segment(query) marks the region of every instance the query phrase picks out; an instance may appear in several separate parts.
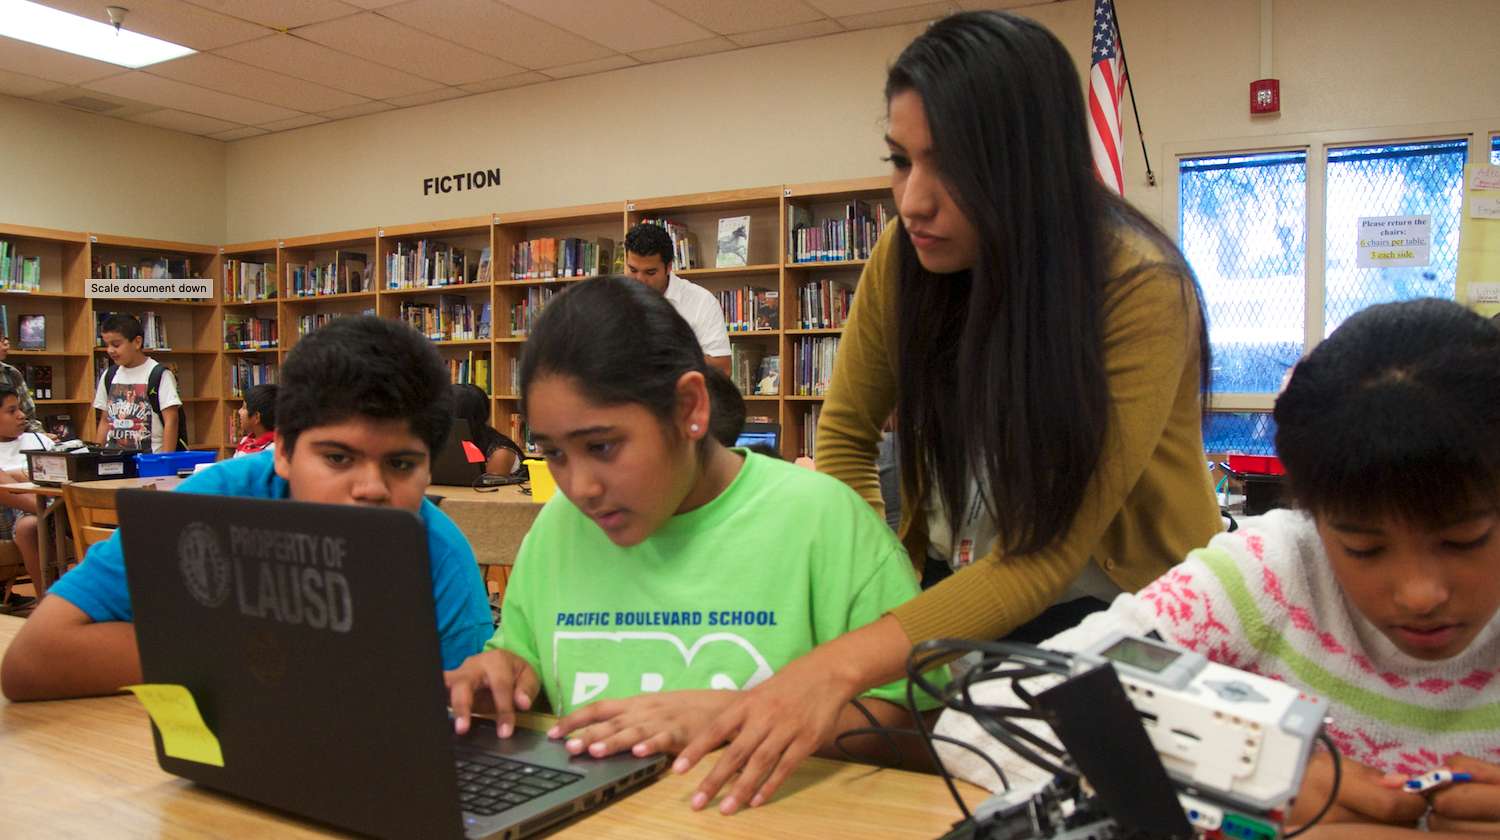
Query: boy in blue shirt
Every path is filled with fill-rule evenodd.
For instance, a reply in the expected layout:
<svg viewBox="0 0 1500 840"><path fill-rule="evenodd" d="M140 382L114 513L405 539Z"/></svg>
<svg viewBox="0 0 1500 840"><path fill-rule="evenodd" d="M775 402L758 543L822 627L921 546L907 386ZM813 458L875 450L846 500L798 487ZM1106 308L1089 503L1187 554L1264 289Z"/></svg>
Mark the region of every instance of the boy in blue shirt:
<svg viewBox="0 0 1500 840"><path fill-rule="evenodd" d="M494 628L473 551L455 525L423 496L430 483L430 459L446 439L453 411L446 369L432 343L404 325L372 316L342 317L300 340L285 360L276 406L277 423L274 451L221 462L185 481L176 491L397 508L418 512L426 525L444 668L454 668L479 650ZM10 700L51 699L109 693L142 680L119 534L91 548L84 562L57 582L13 641L0 669L0 688Z"/></svg>

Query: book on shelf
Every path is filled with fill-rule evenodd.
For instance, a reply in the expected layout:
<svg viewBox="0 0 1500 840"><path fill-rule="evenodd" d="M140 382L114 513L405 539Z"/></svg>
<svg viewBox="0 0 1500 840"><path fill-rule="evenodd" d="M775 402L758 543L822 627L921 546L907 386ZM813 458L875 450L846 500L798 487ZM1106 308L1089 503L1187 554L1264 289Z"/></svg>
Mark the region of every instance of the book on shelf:
<svg viewBox="0 0 1500 840"><path fill-rule="evenodd" d="M15 365L22 374L27 387L35 400L48 400L53 398L53 371L51 365L42 365L22 363Z"/></svg>
<svg viewBox="0 0 1500 840"><path fill-rule="evenodd" d="M422 239L415 242L396 242L386 257L386 288L391 289L411 289L470 284L479 282L480 266L488 249L474 251L435 240Z"/></svg>
<svg viewBox="0 0 1500 840"><path fill-rule="evenodd" d="M20 254L15 244L0 240L0 289L11 292L40 292L41 259L36 256L28 257Z"/></svg>
<svg viewBox="0 0 1500 840"><path fill-rule="evenodd" d="M731 342L731 379L742 395L754 395L759 381L759 375L762 359L765 354L765 349L762 345L751 342Z"/></svg>
<svg viewBox="0 0 1500 840"><path fill-rule="evenodd" d="M878 202L873 206L858 199L846 203L844 218L827 218L819 222L814 221L811 211L799 207L789 206L792 211L788 213L790 260L795 263L830 261L843 261L867 259L876 242L890 220L890 214L885 205Z"/></svg>
<svg viewBox="0 0 1500 840"><path fill-rule="evenodd" d="M482 248L477 270L477 278L476 282L483 283L490 283L492 280L492 249L489 247Z"/></svg>
<svg viewBox="0 0 1500 840"><path fill-rule="evenodd" d="M171 350L167 337L165 321L159 314L149 310L141 313L132 313L141 323L143 334L142 349L164 351ZM103 348L102 329L106 320L117 313L113 312L95 312L95 348Z"/></svg>
<svg viewBox="0 0 1500 840"><path fill-rule="evenodd" d="M474 307L463 296L442 294L436 303L404 301L399 306L399 319L434 341L474 340L477 332L477 317Z"/></svg>
<svg viewBox="0 0 1500 840"><path fill-rule="evenodd" d="M231 381L230 392L232 397L241 398L250 387L263 384L277 384L279 371L277 363L263 361L257 357L245 356L234 359L231 365Z"/></svg>
<svg viewBox="0 0 1500 840"><path fill-rule="evenodd" d="M239 349L260 350L278 348L278 323L276 318L264 318L227 314L223 318L224 349L230 350Z"/></svg>
<svg viewBox="0 0 1500 840"><path fill-rule="evenodd" d="M819 403L814 403L802 418L802 441L799 450L799 456L814 457L816 447L817 428L823 406Z"/></svg>
<svg viewBox="0 0 1500 840"><path fill-rule="evenodd" d="M73 428L72 418L70 414L53 414L43 417L43 427L45 432L56 437L58 441L73 440L75 436Z"/></svg>
<svg viewBox="0 0 1500 840"><path fill-rule="evenodd" d="M297 331L298 336L303 336L324 325L329 321L342 316L355 313L318 313L309 315L298 316ZM372 315L376 314L374 308L367 308L356 314Z"/></svg>
<svg viewBox="0 0 1500 840"><path fill-rule="evenodd" d="M473 384L484 390L486 394L491 394L490 369L490 361L485 351L470 351L466 358L457 358L445 360L448 367L451 381L455 384Z"/></svg>
<svg viewBox="0 0 1500 840"><path fill-rule="evenodd" d="M557 288L543 287L533 287L527 289L526 299L510 306L510 328L509 335L513 337L527 337L545 305L557 292Z"/></svg>
<svg viewBox="0 0 1500 840"><path fill-rule="evenodd" d="M780 354L770 354L762 357L758 374L758 379L754 393L761 396L779 396L780 366Z"/></svg>
<svg viewBox="0 0 1500 840"><path fill-rule="evenodd" d="M272 300L277 297L276 264L251 262L227 258L224 262L223 295L225 303L247 303L265 300Z"/></svg>
<svg viewBox="0 0 1500 840"><path fill-rule="evenodd" d="M42 315L20 315L18 321L18 349L25 350L45 350L47 346L46 335L46 318Z"/></svg>
<svg viewBox="0 0 1500 840"><path fill-rule="evenodd" d="M828 279L804 283L798 287L799 329L819 329L842 328L847 320L855 293L849 283Z"/></svg>
<svg viewBox="0 0 1500 840"><path fill-rule="evenodd" d="M779 329L779 291L746 286L739 289L728 290L717 293L727 328L730 332L738 332Z"/></svg>
<svg viewBox="0 0 1500 840"><path fill-rule="evenodd" d="M840 340L839 336L800 336L790 343L792 384L788 394L800 396L825 396L832 377L833 366Z"/></svg>
<svg viewBox="0 0 1500 840"><path fill-rule="evenodd" d="M492 306L490 301L484 301L482 305L477 327L476 338L483 340L490 339L492 335Z"/></svg>
<svg viewBox="0 0 1500 840"><path fill-rule="evenodd" d="M94 255L91 259L92 277L96 279L193 279L196 275L192 269L190 260L161 256L148 256L139 258L135 263L113 262L106 262L102 256Z"/></svg>
<svg viewBox="0 0 1500 840"><path fill-rule="evenodd" d="M601 238L590 241L580 238L540 238L519 242L512 250L510 272L510 279L514 281L535 280L553 280L561 278L596 276L609 273L615 244L612 240Z"/></svg>
<svg viewBox="0 0 1500 840"><path fill-rule="evenodd" d="M748 249L750 233L750 215L719 219L718 223L717 244L715 260L715 268L743 267L748 265Z"/></svg>
<svg viewBox="0 0 1500 840"><path fill-rule="evenodd" d="M366 254L340 250L315 254L312 259L300 265L287 265L289 296L302 297L356 293L373 291L375 285L369 275Z"/></svg>
<svg viewBox="0 0 1500 840"><path fill-rule="evenodd" d="M518 413L511 413L508 425L508 435L526 454L536 456L539 452L539 448L530 440L529 431L522 416Z"/></svg>
<svg viewBox="0 0 1500 840"><path fill-rule="evenodd" d="M745 423L767 423L778 422L771 417L772 416L761 415L747 415Z"/></svg>
<svg viewBox="0 0 1500 840"><path fill-rule="evenodd" d="M646 219L641 223L655 225L667 230L674 244L674 266L676 270L696 269L701 267L698 257L696 239L685 224L665 219Z"/></svg>

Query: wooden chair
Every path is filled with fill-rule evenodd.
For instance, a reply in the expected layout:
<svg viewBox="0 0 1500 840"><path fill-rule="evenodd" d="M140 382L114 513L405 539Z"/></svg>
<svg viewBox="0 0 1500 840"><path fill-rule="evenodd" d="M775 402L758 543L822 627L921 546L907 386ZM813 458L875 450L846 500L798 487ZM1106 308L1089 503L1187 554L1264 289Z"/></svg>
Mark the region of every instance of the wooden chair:
<svg viewBox="0 0 1500 840"><path fill-rule="evenodd" d="M74 542L74 549L80 562L83 558L89 546L108 539L118 525L118 517L116 511L116 489L91 487L86 483L73 482L63 486L63 496ZM146 485L139 489L156 490L155 485Z"/></svg>
<svg viewBox="0 0 1500 840"><path fill-rule="evenodd" d="M0 512L0 614L10 613L9 598L18 577L26 574L19 549L14 542L9 517Z"/></svg>

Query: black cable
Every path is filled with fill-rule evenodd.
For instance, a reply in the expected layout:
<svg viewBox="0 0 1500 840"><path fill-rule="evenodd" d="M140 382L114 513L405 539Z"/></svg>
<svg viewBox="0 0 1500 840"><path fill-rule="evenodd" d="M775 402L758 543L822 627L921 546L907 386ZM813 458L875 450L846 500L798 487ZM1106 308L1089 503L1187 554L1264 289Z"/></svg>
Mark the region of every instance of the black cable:
<svg viewBox="0 0 1500 840"><path fill-rule="evenodd" d="M883 733L886 728L857 698L852 698L850 702L866 719L872 725L860 731L870 734L880 734L893 758L895 763L888 765L879 765L892 769L899 769L903 762L903 757L901 751L889 734ZM844 735L840 735L835 738L835 746L844 754L850 756L851 760L859 761L842 747L840 741Z"/></svg>
<svg viewBox="0 0 1500 840"><path fill-rule="evenodd" d="M1332 756L1334 771L1334 779L1328 800L1323 807L1312 819L1295 830L1284 835L1285 840L1290 840L1302 834L1311 827L1317 824L1331 809L1336 802L1341 782L1341 757L1337 746L1326 732L1320 732L1319 737L1327 747Z"/></svg>
<svg viewBox="0 0 1500 840"><path fill-rule="evenodd" d="M842 738L868 734L884 734L888 737L892 735L922 735L923 733L915 729L894 728L881 726L849 730L835 737L835 747L852 761L861 762L859 758L842 746ZM995 760L975 746L951 737L931 732L929 736L932 740L944 742L971 751L985 761L996 774L1005 790L1011 789L1008 778Z"/></svg>
<svg viewBox="0 0 1500 840"><path fill-rule="evenodd" d="M961 813L964 820L972 820L972 815L959 793L951 775L937 754L932 733L928 732L917 710L914 691L921 672L914 669L914 662L917 652L915 647L908 657L907 667L908 677L906 688L907 709L911 712L913 721L942 777ZM941 697L940 693L929 691L935 697ZM923 679L924 686L932 685Z"/></svg>

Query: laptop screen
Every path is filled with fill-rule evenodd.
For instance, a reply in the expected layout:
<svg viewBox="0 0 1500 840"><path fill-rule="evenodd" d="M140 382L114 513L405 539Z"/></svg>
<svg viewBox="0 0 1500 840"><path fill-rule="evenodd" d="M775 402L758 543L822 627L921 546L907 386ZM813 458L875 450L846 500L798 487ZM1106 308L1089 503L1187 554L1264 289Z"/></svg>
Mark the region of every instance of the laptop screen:
<svg viewBox="0 0 1500 840"><path fill-rule="evenodd" d="M735 442L735 446L746 447L758 444L762 444L779 451L781 427L778 423L752 423L745 424Z"/></svg>

